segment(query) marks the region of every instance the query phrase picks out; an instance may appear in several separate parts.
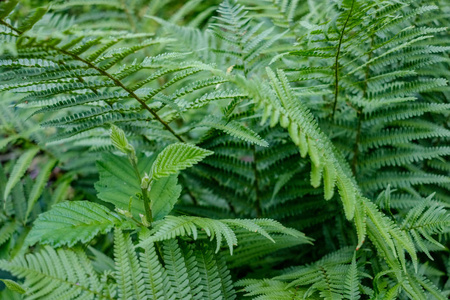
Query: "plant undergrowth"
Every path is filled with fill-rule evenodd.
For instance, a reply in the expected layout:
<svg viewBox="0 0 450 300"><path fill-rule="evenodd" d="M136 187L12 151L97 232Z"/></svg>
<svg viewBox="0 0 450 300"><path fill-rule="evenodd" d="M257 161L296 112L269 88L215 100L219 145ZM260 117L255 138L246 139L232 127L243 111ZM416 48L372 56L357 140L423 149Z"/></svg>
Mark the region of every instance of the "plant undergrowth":
<svg viewBox="0 0 450 300"><path fill-rule="evenodd" d="M426 1L392 0L235 0L214 1L106 0L30 1L7 0L0 2L0 283L0 299L327 299L447 299L450 295L450 213L449 75L449 2L445 0Z"/></svg>

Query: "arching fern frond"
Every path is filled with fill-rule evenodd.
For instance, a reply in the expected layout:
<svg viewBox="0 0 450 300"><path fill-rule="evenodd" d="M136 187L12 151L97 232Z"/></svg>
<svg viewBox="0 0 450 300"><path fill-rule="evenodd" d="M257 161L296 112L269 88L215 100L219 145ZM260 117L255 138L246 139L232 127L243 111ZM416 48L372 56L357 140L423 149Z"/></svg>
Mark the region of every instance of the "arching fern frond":
<svg viewBox="0 0 450 300"><path fill-rule="evenodd" d="M216 220L204 218L184 216L174 217L176 216L167 216L164 220L157 223L152 231L153 235L137 244L140 248L155 242L171 239L180 236L192 236L195 241L203 231L211 240L216 238L216 252L220 251L219 250L224 239L231 253L233 253L233 247L238 244L238 240L233 228L242 228L264 236L268 239L274 242L269 233L279 233L289 235L305 241L308 240L303 234L293 229L286 228L276 221L267 219L245 220ZM197 231L200 227L201 232Z"/></svg>
<svg viewBox="0 0 450 300"><path fill-rule="evenodd" d="M450 215L445 207L436 203L431 203L432 195L424 201L410 210L403 221L402 228L406 233L410 235L412 239L420 250L426 253L431 260L432 258L425 243L429 242L440 248L444 248L444 246L431 236L435 234L444 233L450 225Z"/></svg>
<svg viewBox="0 0 450 300"><path fill-rule="evenodd" d="M83 252L79 251L59 249L55 250L48 246L43 249L40 253L34 254L29 254L24 257L18 257L10 262L4 261L0 261L0 268L8 271L18 277L27 279L25 286L30 299L70 299L77 298L93 299L97 298L114 299L111 295L107 294L107 290L100 281L98 276L93 269L87 257Z"/></svg>
<svg viewBox="0 0 450 300"><path fill-rule="evenodd" d="M112 212L102 205L85 201L67 201L55 205L51 210L40 215L35 222L33 228L27 236L27 241L30 246L39 241L44 244L49 244L55 247L66 245L70 247L74 245L78 242L86 243L93 239L97 234L104 234L108 232L115 226L124 228L131 227L117 214Z"/></svg>
<svg viewBox="0 0 450 300"><path fill-rule="evenodd" d="M240 123L233 120L226 121L218 117L208 116L203 119L197 126L206 126L217 129L222 130L232 136L245 141L255 144L259 146L267 147L268 143L264 140L256 133L249 128L246 127Z"/></svg>

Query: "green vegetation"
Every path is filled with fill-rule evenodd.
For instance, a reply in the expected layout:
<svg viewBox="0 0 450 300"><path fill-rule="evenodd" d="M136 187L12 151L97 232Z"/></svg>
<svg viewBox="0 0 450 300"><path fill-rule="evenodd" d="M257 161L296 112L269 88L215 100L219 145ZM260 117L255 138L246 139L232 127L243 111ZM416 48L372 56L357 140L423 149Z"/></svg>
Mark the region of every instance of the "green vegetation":
<svg viewBox="0 0 450 300"><path fill-rule="evenodd" d="M223 0L83 0L53 1L8 0L0 2L0 299L261 299L448 299L450 295L450 162L449 52L450 3L446 0Z"/></svg>

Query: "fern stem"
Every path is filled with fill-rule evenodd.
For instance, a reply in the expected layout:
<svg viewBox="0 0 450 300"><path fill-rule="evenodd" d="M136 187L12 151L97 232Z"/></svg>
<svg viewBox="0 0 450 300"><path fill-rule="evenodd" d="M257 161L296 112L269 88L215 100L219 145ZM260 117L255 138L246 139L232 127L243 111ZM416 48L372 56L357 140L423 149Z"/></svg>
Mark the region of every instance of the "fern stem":
<svg viewBox="0 0 450 300"><path fill-rule="evenodd" d="M333 120L334 118L337 105L339 89L339 57L342 43L345 31L347 25L353 10L355 0L353 0L351 6L351 7L346 20L343 26L339 41L335 58L335 86L334 97L333 110L331 118Z"/></svg>
<svg viewBox="0 0 450 300"><path fill-rule="evenodd" d="M150 225L153 221L152 212L150 206L150 200L148 194L147 189L141 188L141 191L144 204L145 216L146 220ZM138 179L139 185L141 185L142 179L137 164L135 160L130 158L130 161L132 165Z"/></svg>
<svg viewBox="0 0 450 300"><path fill-rule="evenodd" d="M194 206L198 206L198 201L186 183L185 188L185 189L187 193L190 197L192 201Z"/></svg>
<svg viewBox="0 0 450 300"><path fill-rule="evenodd" d="M0 20L0 24L1 24L9 28L14 31L20 35L24 33L23 32L15 28L2 20ZM83 78L80 76L76 76L76 77L79 81L83 83L85 82ZM90 87L89 89L93 91L96 94L98 94L98 91L94 88ZM59 63L64 65L65 64L62 60L62 62L59 62ZM111 106L109 103L108 104Z"/></svg>
<svg viewBox="0 0 450 300"><path fill-rule="evenodd" d="M356 176L356 169L358 161L359 155L359 148L358 146L360 141L361 135L361 130L363 118L362 112L359 108L357 111L357 117L358 121L357 130L355 141L354 149L353 151L354 153L351 164L351 168L354 175ZM363 99L367 96L367 92L369 73L370 72L369 65L366 65L365 70L365 75L363 91ZM368 62L372 58L373 38L371 35L370 50L368 54Z"/></svg>
<svg viewBox="0 0 450 300"><path fill-rule="evenodd" d="M20 35L24 33L23 32L17 29L8 23L1 19L0 20L0 24L5 26L10 29L14 31L18 34Z"/></svg>
<svg viewBox="0 0 450 300"><path fill-rule="evenodd" d="M149 221L150 225L153 221L152 212L150 206L150 200L146 189L141 189L143 197L145 213L147 215L145 216L148 223Z"/></svg>

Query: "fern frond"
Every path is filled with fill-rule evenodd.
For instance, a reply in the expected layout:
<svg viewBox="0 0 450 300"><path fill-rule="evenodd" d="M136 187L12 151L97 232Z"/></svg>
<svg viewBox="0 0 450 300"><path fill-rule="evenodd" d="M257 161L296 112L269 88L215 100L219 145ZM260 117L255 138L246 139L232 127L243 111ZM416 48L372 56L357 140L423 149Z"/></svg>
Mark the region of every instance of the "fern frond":
<svg viewBox="0 0 450 300"><path fill-rule="evenodd" d="M40 171L40 173L37 178L29 195L28 200L27 210L25 216L25 221L26 221L38 199L41 195L43 191L49 180L50 173L52 170L57 161L53 159L51 159L44 165Z"/></svg>
<svg viewBox="0 0 450 300"><path fill-rule="evenodd" d="M355 256L354 256L351 263L350 267L345 279L345 288L344 293L346 298L350 300L355 300L360 299L359 287L358 276L358 271Z"/></svg>
<svg viewBox="0 0 450 300"><path fill-rule="evenodd" d="M21 155L21 156L16 163L5 186L4 191L3 198L6 200L14 186L18 183L26 171L29 167L33 159L37 154L39 152L39 148L31 148Z"/></svg>
<svg viewBox="0 0 450 300"><path fill-rule="evenodd" d="M156 179L169 176L169 175L178 173L180 171L190 167L197 163L203 159L207 156L213 154L213 152L208 150L203 149L193 145L177 143L178 144L172 144L165 148L157 157L155 161L152 166L151 172L151 176Z"/></svg>
<svg viewBox="0 0 450 300"><path fill-rule="evenodd" d="M8 271L20 278L25 278L25 288L30 299L72 299L76 298L93 299L98 298L113 299L112 295L108 295L86 256L83 252L79 251L59 249L55 250L48 246L35 254L29 254L24 257L19 256L10 262L0 260L0 268Z"/></svg>
<svg viewBox="0 0 450 300"><path fill-rule="evenodd" d="M445 232L443 231L450 226L450 215L446 209L442 205L434 203L433 205L431 202L431 197L429 197L424 201L423 201L418 205L410 210L404 220L401 228L408 234L411 235L412 240L414 240L419 249L426 253L431 260L432 258L424 242L430 242L443 249L445 247L433 238L432 235Z"/></svg>
<svg viewBox="0 0 450 300"><path fill-rule="evenodd" d="M245 240L245 243L241 243L233 252L233 255L226 254L226 258L228 262L228 267L231 269L250 265L254 264L258 264L260 259L268 255L272 254L276 255L277 250L293 247L307 243L311 243L311 239L299 238L287 235L278 235L274 234L271 236L274 242L272 242L263 236L255 235L251 233L242 231L237 231L236 233L239 240Z"/></svg>
<svg viewBox="0 0 450 300"><path fill-rule="evenodd" d="M211 102L221 100L239 98L248 96L246 94L239 91L226 91L220 90L218 91L217 91L205 94L203 96L196 100L192 103L188 104L187 109L198 108L202 107L210 103Z"/></svg>
<svg viewBox="0 0 450 300"><path fill-rule="evenodd" d="M48 113L54 111L61 110L67 108L73 108L73 107L91 103L93 104L97 102L102 103L102 101L109 103L113 103L120 99L123 99L127 97L127 93L116 93L88 93L81 95L65 97L65 96L53 99L54 103L46 104L45 107L39 109L33 114L44 113ZM43 124L44 126L48 125L52 125L54 126L59 124L58 120L53 120ZM79 120L83 118L72 117L73 121ZM40 107L43 103L39 101L35 103ZM62 123L67 119L61 119ZM29 103L32 107L33 102Z"/></svg>
<svg viewBox="0 0 450 300"><path fill-rule="evenodd" d="M245 280L245 279L237 282L235 285L245 287L244 291L246 292L245 296L253 297L253 299L264 300L291 299L303 299L306 295L304 290L300 290L294 287L289 287L287 283L277 280L273 279L253 280L249 279ZM314 295L309 298L313 299Z"/></svg>
<svg viewBox="0 0 450 300"><path fill-rule="evenodd" d="M99 233L104 234L108 232L115 226L126 228L131 225L123 221L120 216L112 212L103 205L85 201L67 201L55 205L51 210L40 215L34 225L27 238L27 244L32 245L39 241L44 244L50 244L55 247L66 245L70 247L79 242L87 243Z"/></svg>
<svg viewBox="0 0 450 300"><path fill-rule="evenodd" d="M405 188L409 187L413 185L430 184L448 184L450 181L449 177L440 175L427 173L405 172L379 172L377 175L370 179L361 181L361 186L364 190L368 192L372 192L377 190L384 189L389 185L395 188Z"/></svg>
<svg viewBox="0 0 450 300"><path fill-rule="evenodd" d="M364 158L364 160L361 164L361 168L368 169L375 168L377 169L386 166L399 166L422 161L426 159L438 158L442 156L450 155L450 148L444 147L408 147L402 148L398 147L395 151L383 150L375 151L369 156Z"/></svg>
<svg viewBox="0 0 450 300"><path fill-rule="evenodd" d="M202 293L202 299L221 299L221 288L219 275L217 266L215 261L213 252L210 250L206 250L204 251L197 251L195 257L196 255L196 263L198 270L199 276L201 280L201 284L203 288Z"/></svg>
<svg viewBox="0 0 450 300"><path fill-rule="evenodd" d="M328 299L339 298L345 290L341 290L346 280L346 276L352 267L351 262L352 249L342 249L322 259L309 266L298 267L286 271L281 275L269 280L265 279L261 280L242 280L236 284L244 286L246 290L252 291L250 295L265 295L260 299L277 299L273 296L279 295L283 295L277 287L282 287L286 296L290 297L289 299L315 298ZM309 289L304 287L310 285Z"/></svg>
<svg viewBox="0 0 450 300"><path fill-rule="evenodd" d="M196 126L206 126L221 130L229 134L234 137L263 147L267 147L268 143L264 140L256 133L249 128L233 120L228 121L215 117L211 116L207 116Z"/></svg>
<svg viewBox="0 0 450 300"><path fill-rule="evenodd" d="M130 237L122 233L121 229L116 229L114 233L114 253L116 270L115 271L115 276L118 286L118 295L120 299L147 299L146 290L146 286L144 280L143 270L141 268L137 255L135 251Z"/></svg>
<svg viewBox="0 0 450 300"><path fill-rule="evenodd" d="M142 272L144 280L146 285L146 289L149 299L157 300L158 299L174 299L174 291L170 284L169 278L167 272L163 267L158 259L154 245L146 246L145 252L140 254L140 260L142 268Z"/></svg>
<svg viewBox="0 0 450 300"><path fill-rule="evenodd" d="M176 294L176 299L197 299L196 295L201 291L201 286L199 291L191 288L192 285L190 281L191 279L188 275L188 269L192 270L195 266L195 259L191 262L189 262L191 257L192 253L185 258L182 253L178 243L176 239L170 239L172 240L165 241L163 245L163 256L168 276L169 276L171 285Z"/></svg>
<svg viewBox="0 0 450 300"><path fill-rule="evenodd" d="M8 222L4 223L2 222L0 230L0 246L7 242L16 230L18 226L18 224L14 222Z"/></svg>
<svg viewBox="0 0 450 300"><path fill-rule="evenodd" d="M205 232L207 236L211 239L215 238L217 243L216 252L220 250L223 238L225 240L231 254L233 252L233 247L237 245L238 241L232 227L245 229L260 234L273 241L269 233L281 233L304 239L304 235L296 230L286 228L279 223L275 221L267 219L253 220L216 220L204 218L184 216L174 217L176 216L166 216L164 220L156 224L152 231L154 235L140 242L137 246L142 247L155 242L171 239L180 236L192 236L195 241L199 235L198 228Z"/></svg>

